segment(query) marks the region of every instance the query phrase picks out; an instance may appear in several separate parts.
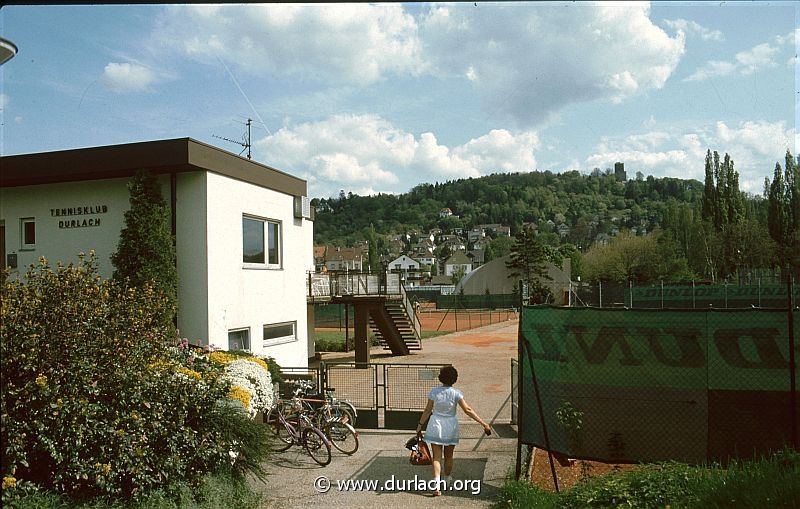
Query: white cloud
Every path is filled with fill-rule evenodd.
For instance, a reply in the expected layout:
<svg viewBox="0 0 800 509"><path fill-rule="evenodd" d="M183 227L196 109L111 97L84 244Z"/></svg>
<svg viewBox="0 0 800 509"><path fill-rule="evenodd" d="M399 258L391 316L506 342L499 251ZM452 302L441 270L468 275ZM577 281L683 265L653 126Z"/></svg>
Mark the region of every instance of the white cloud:
<svg viewBox="0 0 800 509"><path fill-rule="evenodd" d="M111 62L105 66L102 77L102 81L106 87L118 93L146 91L150 86L158 81L156 74L149 68L139 64L131 63L121 63Z"/></svg>
<svg viewBox="0 0 800 509"><path fill-rule="evenodd" d="M787 148L794 153L797 146L795 128L787 128L785 122L748 121L732 126L720 121L713 125L693 131L649 132L631 135L617 140L604 138L586 160L586 167L608 167L619 161L623 161L629 175L636 171L657 176L671 176L704 180L704 157L708 149L730 154L740 175L740 189L757 194L762 190L764 177L770 174L776 161L782 160Z"/></svg>
<svg viewBox="0 0 800 509"><path fill-rule="evenodd" d="M0 109L2 109L6 108L10 101L10 97L6 94L4 93L0 93Z"/></svg>
<svg viewBox="0 0 800 509"><path fill-rule="evenodd" d="M439 5L414 7L415 15L402 4L283 5L279 4L216 7L182 6L167 8L153 32L155 44L173 48L194 59L214 65L221 58L228 66L259 76L278 76L333 85L348 83L366 85L391 77L431 76L468 82L482 93L486 110L517 120L522 126L540 123L567 104L598 99L619 101L663 86L684 53L684 33L672 37L650 20L649 4L578 4L564 5L493 5L491 16L469 4Z"/></svg>
<svg viewBox="0 0 800 509"><path fill-rule="evenodd" d="M158 24L155 34L158 40L200 61L213 62L219 57L230 65L257 76L282 75L311 77L318 80L334 80L338 82L372 83L391 73L417 73L422 65L418 53L417 27L413 17L406 13L401 5L363 5L353 4L319 5L265 4L267 5L177 6L169 8Z"/></svg>
<svg viewBox="0 0 800 509"><path fill-rule="evenodd" d="M432 71L441 76L467 76L484 95L487 111L503 113L525 125L540 123L569 103L603 99L618 102L647 91L661 88L674 70L684 51L684 34L670 36L649 19L649 5L611 4L578 4L566 5L541 5L534 8L524 5L493 5L492 17L468 4L433 6L420 22L425 57L430 59Z"/></svg>
<svg viewBox="0 0 800 509"><path fill-rule="evenodd" d="M762 43L748 51L737 53L735 59L740 72L744 75L751 74L757 70L768 67L773 67L776 65L773 58L778 52L778 48L771 46L766 43Z"/></svg>
<svg viewBox="0 0 800 509"><path fill-rule="evenodd" d="M20 116L16 116L14 119L15 124L21 125L24 121L24 117Z"/></svg>
<svg viewBox="0 0 800 509"><path fill-rule="evenodd" d="M800 40L800 29L796 29L783 36L776 36L775 41L778 45L790 44L794 44Z"/></svg>
<svg viewBox="0 0 800 509"><path fill-rule="evenodd" d="M747 51L740 52L735 55L733 62L712 60L708 61L704 67L697 69L694 73L683 80L688 82L693 81L702 81L711 78L724 76L736 73L743 75L748 75L762 69L777 66L773 58L778 54L779 49L766 43L762 43Z"/></svg>
<svg viewBox="0 0 800 509"><path fill-rule="evenodd" d="M432 132L423 133L417 137L396 127L386 120L374 115L337 115L321 121L285 127L275 133L256 142L256 147L274 166L297 173L309 181L310 193L315 196L330 196L342 189L368 190L384 192L404 192L418 182L480 176L489 173L507 171L528 171L536 168L535 150L540 146L538 136L533 132L512 133L506 130L495 130L453 148L440 144Z"/></svg>
<svg viewBox="0 0 800 509"><path fill-rule="evenodd" d="M694 21L682 19L676 19L674 20L665 20L664 23L672 29L679 30L694 35L698 35L702 40L711 41L724 41L724 36L722 32L718 30L714 30L706 28Z"/></svg>

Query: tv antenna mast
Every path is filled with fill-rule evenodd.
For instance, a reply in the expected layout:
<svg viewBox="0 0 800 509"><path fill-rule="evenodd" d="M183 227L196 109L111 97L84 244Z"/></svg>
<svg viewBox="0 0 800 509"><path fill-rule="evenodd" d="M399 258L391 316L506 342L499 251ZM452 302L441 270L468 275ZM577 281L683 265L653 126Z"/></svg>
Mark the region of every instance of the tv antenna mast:
<svg viewBox="0 0 800 509"><path fill-rule="evenodd" d="M247 158L251 160L251 127L252 119L247 118L246 127L247 125L247 131L243 141L239 141L232 139L215 135L211 135L216 138L231 142L244 147L239 153L240 157L244 151L247 150Z"/></svg>

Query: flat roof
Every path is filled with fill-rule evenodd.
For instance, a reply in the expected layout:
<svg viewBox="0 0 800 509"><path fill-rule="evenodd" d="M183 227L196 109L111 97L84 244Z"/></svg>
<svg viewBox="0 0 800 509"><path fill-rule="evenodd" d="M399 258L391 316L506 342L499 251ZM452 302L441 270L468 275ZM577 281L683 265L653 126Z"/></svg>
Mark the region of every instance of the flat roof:
<svg viewBox="0 0 800 509"><path fill-rule="evenodd" d="M140 170L148 170L156 174L163 174L198 171L209 171L294 196L307 196L307 185L306 181L278 170L190 138L171 139L8 156L0 156L0 187L11 187L127 177L133 176Z"/></svg>

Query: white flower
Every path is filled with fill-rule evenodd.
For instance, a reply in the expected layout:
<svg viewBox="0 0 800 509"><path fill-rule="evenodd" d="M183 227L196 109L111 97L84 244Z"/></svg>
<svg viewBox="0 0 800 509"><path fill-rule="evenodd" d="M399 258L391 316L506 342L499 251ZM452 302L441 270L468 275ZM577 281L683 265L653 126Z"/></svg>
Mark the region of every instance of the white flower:
<svg viewBox="0 0 800 509"><path fill-rule="evenodd" d="M239 386L249 392L251 397L249 412L252 418L259 411L269 409L273 403L273 387L270 372L257 363L246 358L243 358L232 361L225 366L225 378L229 380L232 384Z"/></svg>

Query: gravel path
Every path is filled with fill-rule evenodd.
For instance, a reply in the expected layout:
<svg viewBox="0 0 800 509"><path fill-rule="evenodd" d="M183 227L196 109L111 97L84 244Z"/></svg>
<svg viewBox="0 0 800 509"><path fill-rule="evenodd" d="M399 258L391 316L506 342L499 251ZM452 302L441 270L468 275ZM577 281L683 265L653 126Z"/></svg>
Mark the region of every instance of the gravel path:
<svg viewBox="0 0 800 509"><path fill-rule="evenodd" d="M425 340L422 351L403 357L386 356L381 349L373 350L372 362L431 363L452 363L459 371L459 380L456 385L464 394L467 401L485 420L491 422L495 432L491 437L484 437L480 426L459 411L462 438L456 449L453 477L457 490L447 491L435 498L418 484L431 479L431 467L410 465L404 444L414 431L360 429L360 447L357 453L349 457L334 450L332 463L321 468L296 446L283 453L274 454L265 467L269 474L265 482L253 480L253 487L267 496L264 508L336 506L374 508L401 507L490 507L497 499L498 489L514 467L516 437L515 428L510 425L510 359L516 356L518 322L511 321ZM374 482L377 486L362 485L362 489L357 491L339 490L339 483ZM352 354L326 354L323 361L352 361ZM315 488L315 481L323 475L325 480L316 481L331 488L323 494ZM393 484L404 489L387 490Z"/></svg>

